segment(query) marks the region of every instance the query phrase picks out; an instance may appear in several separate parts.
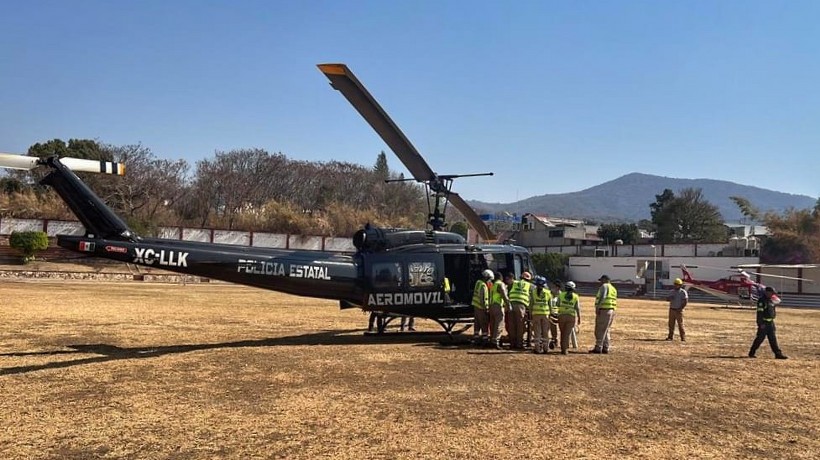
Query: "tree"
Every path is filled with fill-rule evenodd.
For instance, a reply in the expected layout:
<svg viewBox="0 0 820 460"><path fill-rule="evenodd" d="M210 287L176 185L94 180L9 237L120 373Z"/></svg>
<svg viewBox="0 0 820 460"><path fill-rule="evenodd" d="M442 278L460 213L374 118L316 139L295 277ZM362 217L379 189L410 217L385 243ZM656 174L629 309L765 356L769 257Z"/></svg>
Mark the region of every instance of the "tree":
<svg viewBox="0 0 820 460"><path fill-rule="evenodd" d="M761 253L761 259L768 263L810 263L820 261L820 214L816 210L802 209L804 210L789 209L781 214L770 212L764 216L763 221L768 229L770 236L764 242Z"/></svg>
<svg viewBox="0 0 820 460"><path fill-rule="evenodd" d="M743 215L751 220L756 222L760 220L761 214L759 210L754 206L751 203L747 198L739 196L730 196L729 198L738 206L742 214Z"/></svg>
<svg viewBox="0 0 820 460"><path fill-rule="evenodd" d="M0 180L0 192L8 195L16 193L21 193L25 188L24 184L16 178L12 177L2 177Z"/></svg>
<svg viewBox="0 0 820 460"><path fill-rule="evenodd" d="M159 159L148 148L138 144L121 146L104 145L103 149L111 153L114 159L127 165L127 174L115 181L113 186L114 194L110 203L116 210L124 214L129 223L143 227L150 227L156 224L155 218L160 209L173 207L187 191L186 185L188 166L187 161Z"/></svg>
<svg viewBox="0 0 820 460"><path fill-rule="evenodd" d="M656 203L651 204L653 216L653 223L657 226L656 240L661 243L700 243L725 242L728 235L717 207L706 200L703 196L701 189L686 188L680 191L678 196L667 194L668 189L661 195L656 195Z"/></svg>
<svg viewBox="0 0 820 460"><path fill-rule="evenodd" d="M29 147L27 155L41 158L53 156L87 159L102 161L114 161L112 153L106 150L97 141L89 139L69 139L68 144L60 139L53 139L43 143L37 143ZM117 178L110 175L80 172L76 174L101 198L106 202L112 197ZM35 184L48 172L43 169L35 169L31 171L19 171L16 176L28 184Z"/></svg>
<svg viewBox="0 0 820 460"><path fill-rule="evenodd" d="M377 157L376 162L374 166L374 171L378 179L383 181L390 178L390 170L388 166L387 159L385 152L381 151Z"/></svg>
<svg viewBox="0 0 820 460"><path fill-rule="evenodd" d="M675 197L674 192L670 189L664 189L661 195L655 195L656 201L650 205L651 221L657 228L658 224L657 218L658 219L665 208L674 201Z"/></svg>
<svg viewBox="0 0 820 460"><path fill-rule="evenodd" d="M550 280L565 280L566 278L565 274L569 259L569 255L558 253L533 253L532 258L533 266L536 272Z"/></svg>
<svg viewBox="0 0 820 460"><path fill-rule="evenodd" d="M450 225L450 231L458 234L466 238L467 238L468 226L466 222L462 221L458 221Z"/></svg>
<svg viewBox="0 0 820 460"><path fill-rule="evenodd" d="M34 260L36 253L48 248L48 239L46 233L41 231L27 231L21 232L15 231L10 235L9 244L10 246L20 251L23 257L23 262L27 263Z"/></svg>
<svg viewBox="0 0 820 460"><path fill-rule="evenodd" d="M597 233L602 239L609 244L614 244L615 241L620 240L625 244L634 244L638 242L640 234L637 224L613 224L604 224L599 227Z"/></svg>

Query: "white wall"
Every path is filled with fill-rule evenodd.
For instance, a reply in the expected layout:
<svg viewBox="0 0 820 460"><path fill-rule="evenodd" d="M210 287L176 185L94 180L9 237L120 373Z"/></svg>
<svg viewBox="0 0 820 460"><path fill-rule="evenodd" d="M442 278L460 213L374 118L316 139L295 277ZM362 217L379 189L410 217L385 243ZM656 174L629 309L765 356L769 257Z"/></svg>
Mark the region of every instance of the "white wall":
<svg viewBox="0 0 820 460"><path fill-rule="evenodd" d="M573 281L590 282L596 281L601 275L606 274L615 282L641 284L645 282L644 278L636 278L639 263L642 267L644 261L654 259L650 257L571 257L569 263L569 276ZM663 271L669 273L669 278L658 278L663 285L671 285L674 279L682 276L680 265L685 264L694 277L698 279L714 280L731 275L732 267L741 264L754 264L759 262L758 257L663 257L658 256L657 260L663 264Z"/></svg>
<svg viewBox="0 0 820 460"><path fill-rule="evenodd" d="M157 233L159 238L170 239L180 239L185 241L208 242L248 246L261 247L318 250L341 252L355 252L355 248L352 243L352 238L310 236L227 230L178 227L160 227ZM45 223L47 236L53 237L60 235L81 235L86 232L81 222L70 221L31 219L0 218L0 235L9 235L15 231L42 231Z"/></svg>

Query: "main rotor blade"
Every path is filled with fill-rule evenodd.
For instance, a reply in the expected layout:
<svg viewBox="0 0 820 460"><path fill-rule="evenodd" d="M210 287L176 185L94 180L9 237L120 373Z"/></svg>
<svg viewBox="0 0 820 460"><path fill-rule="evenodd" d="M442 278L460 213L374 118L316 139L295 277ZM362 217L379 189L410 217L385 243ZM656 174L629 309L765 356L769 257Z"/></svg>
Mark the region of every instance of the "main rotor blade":
<svg viewBox="0 0 820 460"><path fill-rule="evenodd" d="M745 271L741 271L740 274L749 278L756 276L784 279L804 281L811 283L815 282L810 279L805 278L788 276L763 273L754 272L750 273Z"/></svg>
<svg viewBox="0 0 820 460"><path fill-rule="evenodd" d="M734 302L739 300L739 296L730 294L719 290L699 285L689 283L685 283L685 286L689 289L695 289L714 296L727 301Z"/></svg>
<svg viewBox="0 0 820 460"><path fill-rule="evenodd" d="M476 231L484 241L494 242L497 238L485 223L481 219L474 209L456 193L450 192L447 196L448 201L458 210Z"/></svg>
<svg viewBox="0 0 820 460"><path fill-rule="evenodd" d="M65 166L75 172L88 172L121 175L125 175L125 165L122 163L66 157L60 158L60 162ZM16 169L23 170L30 170L38 166L41 162L39 158L28 156L12 154L0 153L0 168Z"/></svg>
<svg viewBox="0 0 820 460"><path fill-rule="evenodd" d="M319 68L330 81L333 88L341 92L392 150L407 168L417 181L429 181L435 179L435 174L430 167L412 144L347 66L343 64L319 64Z"/></svg>

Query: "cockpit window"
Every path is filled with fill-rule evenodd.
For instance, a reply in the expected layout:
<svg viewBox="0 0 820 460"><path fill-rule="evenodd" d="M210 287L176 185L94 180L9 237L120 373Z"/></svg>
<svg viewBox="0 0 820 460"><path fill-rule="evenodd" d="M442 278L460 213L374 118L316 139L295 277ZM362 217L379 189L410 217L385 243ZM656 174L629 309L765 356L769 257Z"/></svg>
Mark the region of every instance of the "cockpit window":
<svg viewBox="0 0 820 460"><path fill-rule="evenodd" d="M396 262L390 263L377 263L373 265L372 272L372 283L374 288L381 289L387 289L400 288L402 281L402 268L400 263Z"/></svg>

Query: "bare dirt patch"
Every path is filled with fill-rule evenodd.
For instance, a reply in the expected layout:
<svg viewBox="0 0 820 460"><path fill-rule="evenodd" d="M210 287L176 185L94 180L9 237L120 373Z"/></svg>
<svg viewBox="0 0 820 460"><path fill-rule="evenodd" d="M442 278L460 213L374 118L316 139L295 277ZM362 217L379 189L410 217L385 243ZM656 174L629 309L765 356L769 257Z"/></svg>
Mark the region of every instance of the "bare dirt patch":
<svg viewBox="0 0 820 460"><path fill-rule="evenodd" d="M659 302L622 300L615 326L613 355L586 355L592 340L591 315L586 316L581 335L582 351L568 356L499 352L448 344L435 334L363 337L367 316L357 311L339 311L337 304L230 285L193 285L3 280L0 289L0 458L125 458L129 459L262 458L541 458L565 456L572 458L816 458L820 448L820 311L780 308L777 322L780 341L790 360L776 362L765 347L754 361L745 357L754 334L754 312L694 305L687 310L688 343L665 342L666 308ZM432 333L438 326L419 320L419 328Z"/></svg>

